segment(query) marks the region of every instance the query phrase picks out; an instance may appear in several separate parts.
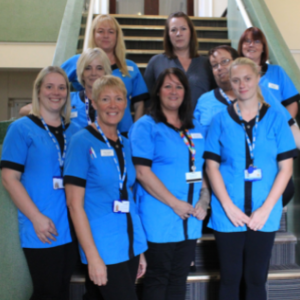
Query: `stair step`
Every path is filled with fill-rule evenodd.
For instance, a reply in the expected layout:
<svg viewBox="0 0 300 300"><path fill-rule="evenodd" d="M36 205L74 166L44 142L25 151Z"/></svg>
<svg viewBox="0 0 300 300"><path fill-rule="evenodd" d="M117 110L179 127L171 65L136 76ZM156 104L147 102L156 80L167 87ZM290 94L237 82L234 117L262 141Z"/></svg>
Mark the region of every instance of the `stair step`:
<svg viewBox="0 0 300 300"><path fill-rule="evenodd" d="M270 262L270 268L276 268L287 265L295 265L295 246L297 242L297 238L292 234L285 232L276 232L275 242L272 251ZM195 266L198 268L202 268L206 270L219 269L218 253L216 244L215 239L213 234L204 234L202 238L197 241L195 261Z"/></svg>
<svg viewBox="0 0 300 300"><path fill-rule="evenodd" d="M141 15L143 16L135 15L122 15L116 14L118 15L113 15L118 21L120 25L151 25L164 26L168 16L148 15ZM213 27L211 26L220 27L227 27L227 18L220 18L200 17L190 17L195 27L196 26L204 26Z"/></svg>
<svg viewBox="0 0 300 300"><path fill-rule="evenodd" d="M292 269L288 270L273 270L269 271L266 287L268 296L268 300L300 300L300 268L296 266ZM199 271L195 273L190 273L187 279L185 300L217 300L218 298L219 282L220 276L218 271ZM85 290L83 277L80 278L73 275L70 286L70 300L81 300ZM136 289L139 299L141 299L142 289L142 279L136 283Z"/></svg>
<svg viewBox="0 0 300 300"><path fill-rule="evenodd" d="M164 31L165 26L145 25L122 25L121 27L123 31L124 36L152 36L163 37ZM198 39L199 38L216 38L227 39L228 36L227 31L227 27L205 27L201 26L203 27L195 27Z"/></svg>

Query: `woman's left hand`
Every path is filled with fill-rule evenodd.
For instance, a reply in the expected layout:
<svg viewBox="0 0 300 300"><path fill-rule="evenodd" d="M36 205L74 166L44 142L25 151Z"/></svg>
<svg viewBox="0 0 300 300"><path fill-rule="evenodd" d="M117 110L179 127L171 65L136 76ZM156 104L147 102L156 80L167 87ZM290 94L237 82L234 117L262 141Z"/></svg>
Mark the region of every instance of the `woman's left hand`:
<svg viewBox="0 0 300 300"><path fill-rule="evenodd" d="M193 216L197 218L199 220L204 220L204 218L205 218L207 214L207 210L203 209L201 204L200 200L199 200L196 205L195 208L195 212L194 210Z"/></svg>
<svg viewBox="0 0 300 300"><path fill-rule="evenodd" d="M144 255L143 252L140 256L140 258L138 270L137 275L137 279L141 278L145 273L146 271L147 263Z"/></svg>
<svg viewBox="0 0 300 300"><path fill-rule="evenodd" d="M251 214L250 219L250 220L247 225L250 229L255 231L260 230L262 229L268 218L270 213L266 208L262 207L260 207Z"/></svg>

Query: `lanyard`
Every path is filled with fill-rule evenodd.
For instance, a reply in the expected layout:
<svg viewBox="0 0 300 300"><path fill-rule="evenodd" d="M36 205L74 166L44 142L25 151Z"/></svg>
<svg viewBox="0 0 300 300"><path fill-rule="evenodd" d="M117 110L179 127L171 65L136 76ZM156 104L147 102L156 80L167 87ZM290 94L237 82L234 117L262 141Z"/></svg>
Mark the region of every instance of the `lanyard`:
<svg viewBox="0 0 300 300"><path fill-rule="evenodd" d="M195 159L196 151L195 146L193 142L192 138L188 130L185 130L186 135L185 136L184 131L179 131L179 133L184 142L187 146L189 150L191 153L192 166L191 168L194 173L196 169L195 163ZM187 138L186 136L187 134ZM189 142L190 140L190 144Z"/></svg>
<svg viewBox="0 0 300 300"><path fill-rule="evenodd" d="M119 183L120 191L122 191L124 182L126 177L126 164L125 153L122 147L122 151L124 160L124 169L123 176L121 176L121 173L118 161L117 160L115 155L115 151L113 150L114 151L114 155L113 159L117 168L117 170L119 174ZM97 129L102 136L106 144L109 149L112 149L111 145L98 124L97 120L95 120L95 124ZM120 131L117 131L118 137L122 145L123 145L121 136L119 132Z"/></svg>
<svg viewBox="0 0 300 300"><path fill-rule="evenodd" d="M226 94L220 87L219 89L220 93L222 96L228 103L230 106L232 103L232 102Z"/></svg>
<svg viewBox="0 0 300 300"><path fill-rule="evenodd" d="M85 104L85 109L87 120L89 126L92 122L89 116L89 100L86 95L85 91L84 90Z"/></svg>
<svg viewBox="0 0 300 300"><path fill-rule="evenodd" d="M64 163L66 154L67 144L65 132L65 127L63 119L61 117L61 121L63 130L64 144L63 155L61 155L61 152L60 147L56 139L50 131L47 125L42 117L41 116L41 120L42 122L44 127L48 133L54 144L58 152L58 159L60 167L62 170Z"/></svg>
<svg viewBox="0 0 300 300"><path fill-rule="evenodd" d="M244 130L246 135L246 139L248 146L250 154L250 156L252 160L253 163L254 159L254 152L256 139L258 124L259 120L260 106L260 102L258 105L258 111L255 120L255 122L253 134L253 142L251 143L250 139L246 131L246 130L245 126L243 122L241 124ZM243 121L242 117L238 104L235 106L237 107L237 111L240 121Z"/></svg>

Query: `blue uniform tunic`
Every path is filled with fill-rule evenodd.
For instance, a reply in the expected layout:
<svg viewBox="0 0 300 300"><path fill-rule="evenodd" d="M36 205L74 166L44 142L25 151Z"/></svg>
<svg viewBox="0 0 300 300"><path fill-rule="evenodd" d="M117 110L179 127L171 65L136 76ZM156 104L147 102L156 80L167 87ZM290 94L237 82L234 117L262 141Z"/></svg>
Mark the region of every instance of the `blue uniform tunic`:
<svg viewBox="0 0 300 300"><path fill-rule="evenodd" d="M149 96L148 90L144 80L137 66L134 62L130 60L126 60L129 76L123 75L119 69L116 64L112 66L112 75L118 77L122 80L125 85L127 92L127 107L124 116L122 120L119 124L118 128L120 132L128 132L133 122L130 110L131 105L137 102L148 100ZM77 79L76 69L78 60L81 55L75 55L62 64L61 68L62 67L68 76L69 80L72 84L77 90L81 90L82 88Z"/></svg>
<svg viewBox="0 0 300 300"><path fill-rule="evenodd" d="M84 92L83 90L79 92L72 92L71 95L71 117L72 123L76 124L77 125L81 128L87 127L88 123L88 119L86 114L85 99ZM92 123L93 122L95 121L96 112L93 107L90 100L89 101L89 117Z"/></svg>
<svg viewBox="0 0 300 300"><path fill-rule="evenodd" d="M63 189L53 190L53 177L62 175L58 160L58 151L55 145L39 119L33 116L26 116L14 122L9 127L3 145L1 163L1 168L7 168L15 170L22 173L20 180L30 197L41 213L48 217L53 221L58 233L56 237L56 241L52 241L51 244L41 242L35 232L32 222L20 211L18 211L19 231L22 248L49 248L65 244L72 241L70 233L67 211L65 192ZM80 129L74 124L66 125L65 133L67 140L67 149L71 136Z"/></svg>
<svg viewBox="0 0 300 300"><path fill-rule="evenodd" d="M126 138L122 137L126 161L127 175L123 189L130 202L130 214L113 213L113 202L120 199L120 195L119 184L119 174L112 156L101 156L101 150L108 148L101 135L94 129L90 125L76 134L72 139L66 158L64 173L64 183L85 187L84 208L88 219L95 244L100 255L106 264L114 264L126 261L137 255L143 253L147 248L146 239L133 197L131 189L135 182L136 173L131 158L131 154L129 142ZM87 260L83 250L80 246L81 261L87 265Z"/></svg>
<svg viewBox="0 0 300 300"><path fill-rule="evenodd" d="M292 81L281 66L268 64L262 65L262 76L259 85L267 88L274 94L275 98L279 100L284 106L288 106L290 104L294 102L298 102L300 100L300 96L297 90Z"/></svg>
<svg viewBox="0 0 300 300"><path fill-rule="evenodd" d="M193 183L187 184L185 174L190 171L191 163L190 151L177 130L169 124L160 122L156 123L151 116L145 115L136 122L130 131L130 139L134 164L149 166L154 173L174 196L195 206L199 198L202 182ZM201 237L202 222L192 216L184 221L168 206L151 195L139 184L137 187L137 198L140 214L147 237L148 241L156 243L177 242ZM195 128L188 130L192 135L196 150L195 164L198 171L202 171L202 166L204 161L202 157L204 149L204 141L202 128L198 122L194 121Z"/></svg>
<svg viewBox="0 0 300 300"><path fill-rule="evenodd" d="M254 162L251 161L248 145L246 141L245 132L241 124L241 122L232 105L223 110L214 117L208 132L205 149L204 158L216 161L221 164L219 169L225 184L229 196L235 205L249 216L252 212L261 207L268 195L271 189L278 172L278 162L296 156L297 152L292 134L284 117L271 107L263 105L260 111L260 117L258 125L254 153ZM211 202L212 214L208 226L216 231L225 232L233 232L246 231L248 227L244 226L235 227L228 218L220 202L213 192ZM270 214L268 219L261 231L270 232L278 230L282 211L282 202L280 197ZM252 164L262 170L262 179L254 182L245 182L244 177L244 170ZM255 122L255 118L248 122L243 121L249 137L252 141L252 133Z"/></svg>
<svg viewBox="0 0 300 300"><path fill-rule="evenodd" d="M230 104L226 100L222 95L219 88L206 93L199 98L196 107L194 111L194 116L200 123L204 127L205 137L209 127L212 120L214 116L222 110L226 108ZM261 87L262 94L266 102L279 112L284 115L285 118L288 122L291 127L295 122L286 108L285 108L278 102L270 91L264 87Z"/></svg>

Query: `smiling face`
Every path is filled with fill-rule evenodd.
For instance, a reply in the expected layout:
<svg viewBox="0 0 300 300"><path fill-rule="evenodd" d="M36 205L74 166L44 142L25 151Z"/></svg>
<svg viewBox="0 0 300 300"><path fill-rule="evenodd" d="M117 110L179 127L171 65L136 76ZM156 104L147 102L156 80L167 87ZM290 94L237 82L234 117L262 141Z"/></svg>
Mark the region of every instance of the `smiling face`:
<svg viewBox="0 0 300 300"><path fill-rule="evenodd" d="M190 41L191 35L190 29L187 22L184 18L179 17L179 18L174 17L170 19L169 24L169 37L175 51L178 50L188 50Z"/></svg>
<svg viewBox="0 0 300 300"><path fill-rule="evenodd" d="M92 102L93 106L97 111L98 117L98 121L99 125L110 127L116 127L123 117L127 105L127 101L126 97L122 91L116 87L106 87L99 95L97 100Z"/></svg>
<svg viewBox="0 0 300 300"><path fill-rule="evenodd" d="M98 23L95 29L94 35L94 39L96 46L102 49L107 53L111 53L114 52L117 40L117 32L112 22L107 21L103 21Z"/></svg>
<svg viewBox="0 0 300 300"><path fill-rule="evenodd" d="M253 70L249 65L237 65L232 67L231 71L231 75L230 79L233 91L239 101L245 101L253 99L257 97L257 93L258 85L260 78Z"/></svg>
<svg viewBox="0 0 300 300"><path fill-rule="evenodd" d="M102 63L99 58L95 58L94 60L85 66L82 76L82 80L84 83L84 87L87 88L87 87L91 88L96 79L97 79L105 75L105 71Z"/></svg>
<svg viewBox="0 0 300 300"><path fill-rule="evenodd" d="M172 74L166 76L160 89L159 94L161 106L163 112L174 111L178 111L184 99L185 92L184 87L180 81L179 81L178 77Z"/></svg>
<svg viewBox="0 0 300 300"><path fill-rule="evenodd" d="M227 51L223 49L217 49L209 58L215 80L218 86L222 88L225 86L230 85L229 72L230 67L232 62L232 58L231 54Z"/></svg>
<svg viewBox="0 0 300 300"><path fill-rule="evenodd" d="M67 90L67 84L64 77L61 74L52 72L46 75L43 80L40 89L38 96L39 101L40 105L40 112L43 116L43 112L48 113L60 113L65 103L66 103L68 91Z"/></svg>
<svg viewBox="0 0 300 300"><path fill-rule="evenodd" d="M261 60L261 56L263 52L263 44L261 40L253 40L251 33L248 33L246 36L244 41L242 45L242 52L244 56L252 60L258 65L260 65Z"/></svg>

